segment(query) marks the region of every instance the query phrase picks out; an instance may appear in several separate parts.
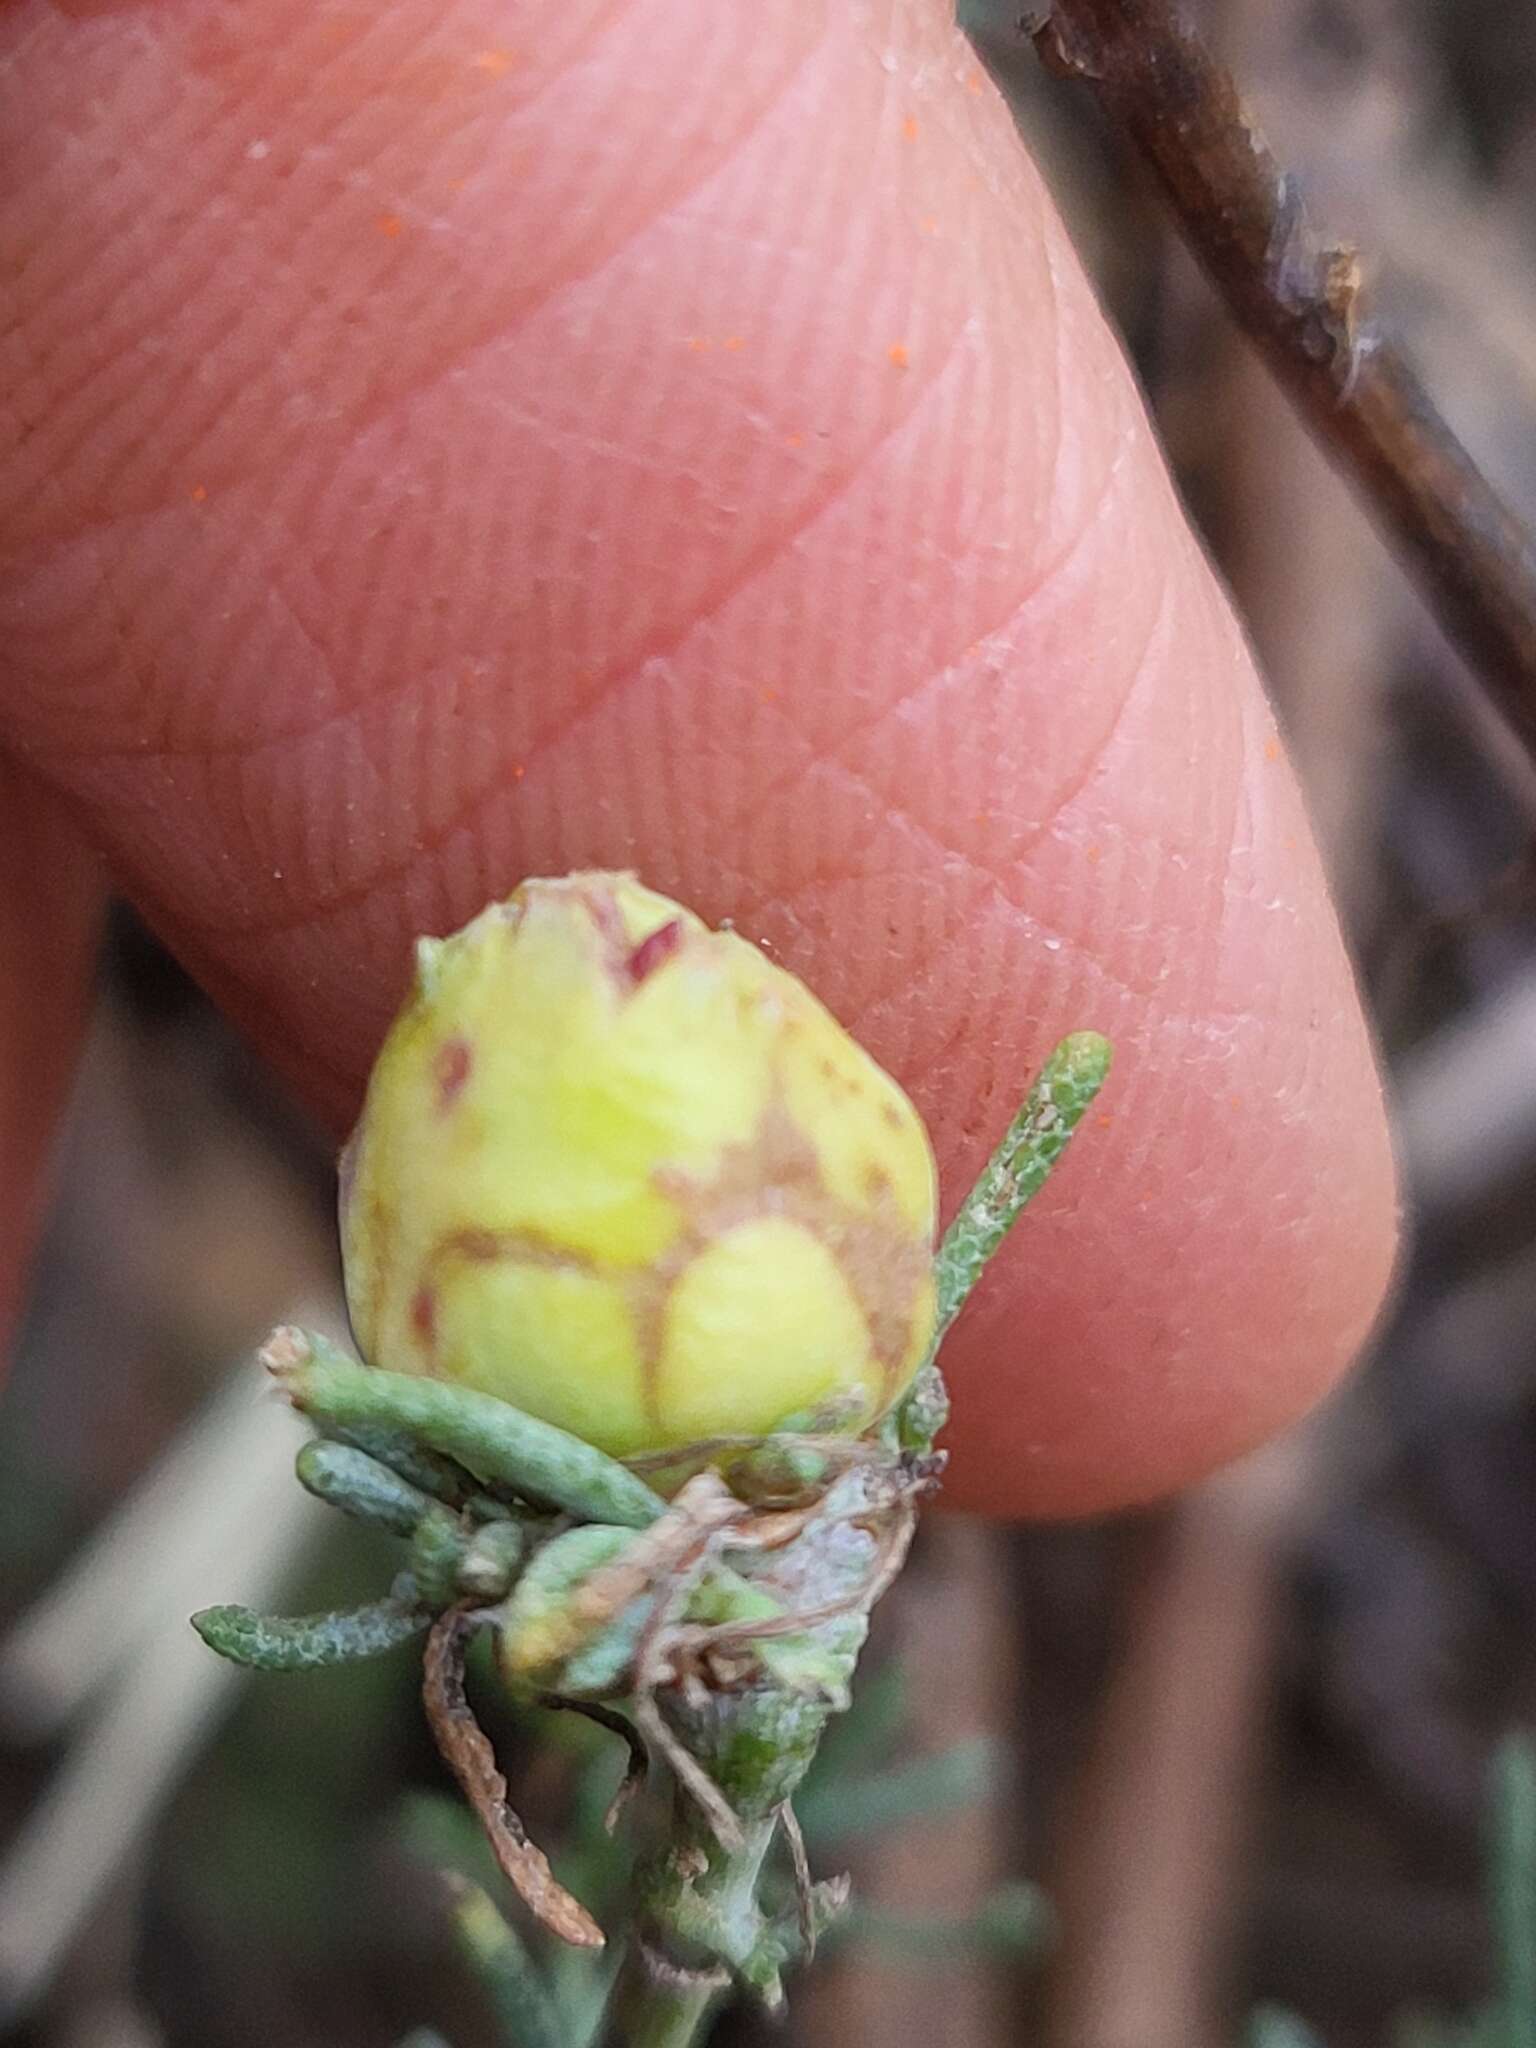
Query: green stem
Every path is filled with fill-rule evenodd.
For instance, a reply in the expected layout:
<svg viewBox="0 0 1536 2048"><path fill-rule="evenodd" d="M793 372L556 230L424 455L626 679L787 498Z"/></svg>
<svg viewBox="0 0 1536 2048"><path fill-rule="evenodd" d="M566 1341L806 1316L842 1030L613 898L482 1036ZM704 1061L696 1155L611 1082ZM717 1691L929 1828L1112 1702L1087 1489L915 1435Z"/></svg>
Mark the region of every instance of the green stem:
<svg viewBox="0 0 1536 2048"><path fill-rule="evenodd" d="M714 1974L723 1963L776 2006L781 2001L775 1956L764 1954L765 1921L756 1899L762 1867L778 1825L774 1815L750 1821L742 1848L726 1852L708 1831L707 1826L680 1797L671 1845L638 1879L643 1898L642 1930L650 1946L677 1974L667 1978L635 1962L622 2006L621 2037L626 2048L692 2048L728 1990Z"/></svg>
<svg viewBox="0 0 1536 2048"><path fill-rule="evenodd" d="M633 1990L631 2007L625 2015L623 2039L626 2048L692 2048L723 1994L718 1987L708 1984L671 1985L651 1980Z"/></svg>

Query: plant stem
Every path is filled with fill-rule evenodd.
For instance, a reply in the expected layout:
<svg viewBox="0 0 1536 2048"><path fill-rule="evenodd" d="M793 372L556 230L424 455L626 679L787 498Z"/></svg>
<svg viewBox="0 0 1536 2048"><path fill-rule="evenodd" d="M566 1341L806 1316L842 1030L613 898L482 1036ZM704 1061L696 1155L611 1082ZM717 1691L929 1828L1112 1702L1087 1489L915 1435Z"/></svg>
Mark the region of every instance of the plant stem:
<svg viewBox="0 0 1536 2048"><path fill-rule="evenodd" d="M723 1995L722 1989L712 1984L664 1984L654 1979L636 1987L624 2019L623 2048L691 2048L702 2036L702 2031L714 2006Z"/></svg>
<svg viewBox="0 0 1536 2048"><path fill-rule="evenodd" d="M679 1800L672 1843L639 1878L645 1898L642 1931L650 1947L672 1971L670 1976L637 1961L620 2013L623 2048L692 2048L729 1986L715 1966L724 1955L745 1975L753 1975L755 1956L760 1953L765 1924L757 1900L759 1878L778 1823L773 1815L749 1822L743 1847L728 1852L708 1833L707 1825ZM690 1960L696 1953L708 1958L702 1971L690 1973ZM771 1983L777 1994L776 1970Z"/></svg>

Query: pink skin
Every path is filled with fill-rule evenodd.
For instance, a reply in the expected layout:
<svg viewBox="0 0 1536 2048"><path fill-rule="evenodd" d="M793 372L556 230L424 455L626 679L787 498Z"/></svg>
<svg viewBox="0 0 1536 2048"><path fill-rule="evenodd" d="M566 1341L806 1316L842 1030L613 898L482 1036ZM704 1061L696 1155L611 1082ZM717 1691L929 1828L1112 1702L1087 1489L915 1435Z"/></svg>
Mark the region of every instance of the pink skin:
<svg viewBox="0 0 1536 2048"><path fill-rule="evenodd" d="M1119 1052L1107 1097L954 1336L953 1499L998 1512L1074 1512L1155 1495L1251 1445L1312 1404L1355 1354L1383 1295L1396 1236L1392 1169L1372 1059L1298 796L1234 618L1183 521L1130 379L1041 185L940 0L701 7L681 0L402 0L396 3L19 0L0 23L0 124L12 156L0 203L6 431L0 438L0 737L39 804L55 792L167 938L308 1099L344 1128L421 931L446 932L528 873L620 865L771 946L909 1086L934 1128L946 1191L957 1200L1049 1044L1078 1025L1109 1032ZM80 1004L94 885L68 861L4 914L0 988L26 1012L5 1026L4 1158L30 1160ZM27 909L51 932L40 977Z"/></svg>

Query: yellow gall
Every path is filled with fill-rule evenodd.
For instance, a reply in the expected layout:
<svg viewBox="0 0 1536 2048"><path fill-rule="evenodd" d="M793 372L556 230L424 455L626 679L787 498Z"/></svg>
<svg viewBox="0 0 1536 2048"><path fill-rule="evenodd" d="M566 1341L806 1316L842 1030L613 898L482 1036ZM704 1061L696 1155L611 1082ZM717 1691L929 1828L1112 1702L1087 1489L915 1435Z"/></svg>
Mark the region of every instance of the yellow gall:
<svg viewBox="0 0 1536 2048"><path fill-rule="evenodd" d="M694 914L622 873L530 881L450 938L420 942L415 987L382 1046L342 1169L342 1231L348 1303L363 1356L389 1371L433 1375L495 1395L620 1457L679 1448L716 1435L767 1433L788 1420L825 1412L854 1434L878 1418L907 1386L932 1336L935 1172L925 1128L906 1096L799 981L735 933L710 931Z"/></svg>

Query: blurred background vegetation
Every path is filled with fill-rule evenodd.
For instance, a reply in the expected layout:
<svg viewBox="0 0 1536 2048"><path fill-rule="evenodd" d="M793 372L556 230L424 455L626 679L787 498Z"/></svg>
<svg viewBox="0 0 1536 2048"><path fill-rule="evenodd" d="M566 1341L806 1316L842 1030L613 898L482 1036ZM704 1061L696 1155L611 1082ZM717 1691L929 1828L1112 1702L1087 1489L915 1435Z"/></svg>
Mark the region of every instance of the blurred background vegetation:
<svg viewBox="0 0 1536 2048"><path fill-rule="evenodd" d="M795 1995L785 2043L1136 2048L1443 2043L1431 2015L1471 2013L1527 1961L1536 1917L1520 1891L1521 1784L1505 1775L1505 1861L1490 1867L1488 1779L1500 1738L1536 1717L1536 769L1501 729L1176 242L1139 176L1080 100L1037 71L1007 8L973 0L968 22L1004 82L1147 385L1182 486L1249 623L1305 784L1394 1080L1414 1229L1396 1310L1363 1374L1314 1424L1169 1508L1087 1526L1007 1532L932 1518L904 1580L879 1614L860 1707L806 1812L819 1868L852 1867L863 1917ZM249 1354L274 1320L338 1318L329 1154L126 912L105 947L97 1017L59 1170L58 1197L0 1427L0 2039L31 2048L374 2048L426 2023L466 2048L503 2039L435 1865L474 1867L417 1708L414 1658L251 1685L201 1651L182 1617L212 1597L319 1606L380 1582L388 1560L298 1496L283 1449L293 1423L259 1398ZM1536 506L1536 11L1524 0L1202 0L1198 14L1322 219L1361 244L1383 317L1405 337L1445 412L1515 505ZM622 1890L623 1867L593 1833L613 1762L591 1729L521 1721L481 1695L528 1818L592 1887ZM729 2018L721 2042L766 2041L753 2021Z"/></svg>

